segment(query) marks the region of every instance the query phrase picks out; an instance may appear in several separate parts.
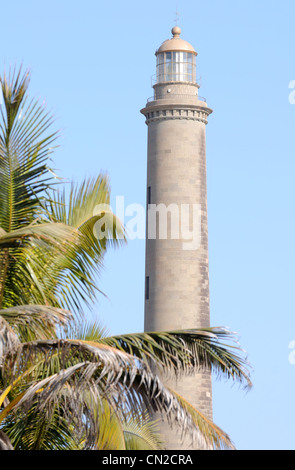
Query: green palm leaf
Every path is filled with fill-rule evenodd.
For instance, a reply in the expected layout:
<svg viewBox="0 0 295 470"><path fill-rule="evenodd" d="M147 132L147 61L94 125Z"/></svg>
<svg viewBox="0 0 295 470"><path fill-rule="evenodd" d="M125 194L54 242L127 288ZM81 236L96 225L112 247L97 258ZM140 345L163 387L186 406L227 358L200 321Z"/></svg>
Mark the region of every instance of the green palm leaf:
<svg viewBox="0 0 295 470"><path fill-rule="evenodd" d="M43 207L43 214L49 220L58 224L65 224L72 227L78 231L80 236L78 247L70 253L57 253L53 260L45 264L45 272L54 277L58 278L58 291L62 306L80 311L84 303L91 310L97 295L101 292L94 281L101 273L105 252L110 245L116 247L126 242L124 228L119 220L110 209L110 191L108 179L103 174L97 177L85 179L80 185L71 184L67 205L66 191L55 191ZM105 224L105 238L98 238L95 229L97 223L103 219Z"/></svg>
<svg viewBox="0 0 295 470"><path fill-rule="evenodd" d="M59 308L41 305L23 305L0 310L0 319L4 320L8 324L18 337L24 341L39 339L49 339L55 336L56 334L57 327L65 328L73 318L71 312ZM0 333L0 342L1 340L1 331ZM4 343L4 336L2 340ZM7 344L7 351L9 348Z"/></svg>
<svg viewBox="0 0 295 470"><path fill-rule="evenodd" d="M52 182L52 177L47 171L48 156L53 152L51 146L58 133L52 133L44 137L44 134L52 124L53 120L42 104L38 106L36 101L27 104L26 94L29 82L29 75L27 71L22 77L20 69L18 73L14 72L10 77L4 76L0 81L5 107L1 111L2 122L0 124L0 205L1 209L0 220L0 226L7 232L16 230L24 225L32 223L35 217L35 211L39 204L38 194L42 193Z"/></svg>
<svg viewBox="0 0 295 470"><path fill-rule="evenodd" d="M0 307L10 307L17 304L46 303L58 307L59 305L54 295L53 286L56 287L56 279L48 273L44 277L44 264L54 260L57 253L62 253L69 256L78 248L80 234L73 228L63 224L53 223L40 223L31 225L6 233L3 229L0 234Z"/></svg>
<svg viewBox="0 0 295 470"><path fill-rule="evenodd" d="M52 238L49 226L45 235L45 227L35 226L37 216L40 210L40 197L42 198L45 190L52 186L54 181L48 167L49 156L52 152L52 144L57 136L57 132L48 132L54 120L42 104L40 105L37 100L28 101L27 92L29 81L29 72L22 73L21 69L15 70L0 78L0 84L2 91L4 105L0 107L0 213L0 307L18 303L28 303L28 298L24 299L19 288L18 293L14 292L14 283L17 278L19 287L23 281L26 286L23 263L19 270L17 261L23 254L20 248L24 240L33 238L41 240L45 237Z"/></svg>
<svg viewBox="0 0 295 470"><path fill-rule="evenodd" d="M120 335L107 338L102 338L100 341L118 349L135 355L143 360L146 365L155 364L159 370L166 374L190 373L194 370L210 369L219 376L221 375L226 378L231 378L251 389L252 384L249 376L248 361L240 347L236 344L234 334L224 329L216 328L207 328L209 329L186 330L167 332L157 332Z"/></svg>
<svg viewBox="0 0 295 470"><path fill-rule="evenodd" d="M152 420L148 413L144 412L138 419L134 419L132 415L126 418L123 422L123 431L125 440L125 444L126 450L163 450L164 446L162 438L159 431L158 426L156 421Z"/></svg>
<svg viewBox="0 0 295 470"><path fill-rule="evenodd" d="M11 442L13 442L15 450L24 450L28 451L39 450L79 450L79 444L73 438L74 434L72 428L66 420L62 416L62 412L57 405L51 416L46 416L46 413L41 413L36 411L36 407L32 406L29 410L24 409L18 411L16 418L10 417L5 423L3 427L7 434Z"/></svg>

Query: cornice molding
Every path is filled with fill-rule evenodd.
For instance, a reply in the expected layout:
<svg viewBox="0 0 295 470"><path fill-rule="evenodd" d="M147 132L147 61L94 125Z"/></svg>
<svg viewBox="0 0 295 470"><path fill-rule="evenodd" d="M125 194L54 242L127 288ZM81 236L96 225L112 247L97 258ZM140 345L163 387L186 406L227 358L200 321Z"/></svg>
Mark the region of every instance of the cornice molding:
<svg viewBox="0 0 295 470"><path fill-rule="evenodd" d="M150 108L145 108L141 111L145 116L147 125L152 122L156 121L165 120L189 120L198 121L207 124L208 122L207 117L213 112L209 108L199 107L192 108L194 107L180 106L172 106L170 105L165 108L161 107L160 109L156 107Z"/></svg>

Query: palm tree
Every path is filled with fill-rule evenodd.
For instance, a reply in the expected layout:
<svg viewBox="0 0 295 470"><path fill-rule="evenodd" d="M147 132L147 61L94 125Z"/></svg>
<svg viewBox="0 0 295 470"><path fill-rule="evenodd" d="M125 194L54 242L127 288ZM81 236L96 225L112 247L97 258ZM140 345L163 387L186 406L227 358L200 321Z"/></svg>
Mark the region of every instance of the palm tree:
<svg viewBox="0 0 295 470"><path fill-rule="evenodd" d="M185 332L144 333L101 338L97 332L86 339L60 339L42 340L20 343L7 351L4 358L3 391L0 397L0 406L4 404L0 417L0 422L16 447L43 448L66 448L108 448L116 440L119 447L125 442L124 428L130 417L139 417L139 421L147 410L153 409L164 414L172 425L178 424L185 432L190 432L200 445L207 448L233 448L230 437L195 409L173 390L167 389L152 371L155 366L170 374L196 370L200 367L204 368L209 365L215 372L250 385L244 366L244 361L229 348L227 331L211 329ZM4 317L11 312L3 311L3 329ZM140 440L138 435L133 444ZM8 403L3 404L8 396Z"/></svg>
<svg viewBox="0 0 295 470"><path fill-rule="evenodd" d="M168 374L178 374L206 368L250 386L250 381L246 363L239 350L230 344L233 335L221 329L147 333L109 337L95 324L86 329L82 311L85 306L91 307L99 291L94 279L101 271L104 255L109 245L118 246L125 241L124 229L118 219L109 211L110 189L107 177L101 174L97 178L85 179L81 185L71 185L68 199L49 163L57 133L50 131L53 119L43 106L35 100L28 101L29 72L21 75L21 70L0 79L4 102L1 108L0 133L0 424L0 448L9 445L8 436L16 449L162 448L161 440L153 428L148 413L151 409L163 413L172 425L176 422L185 431L193 432L194 437L209 448L233 448L230 438L213 423L209 421L174 391L166 388L154 372L155 366ZM99 240L94 233L95 224L104 219L105 238Z"/></svg>

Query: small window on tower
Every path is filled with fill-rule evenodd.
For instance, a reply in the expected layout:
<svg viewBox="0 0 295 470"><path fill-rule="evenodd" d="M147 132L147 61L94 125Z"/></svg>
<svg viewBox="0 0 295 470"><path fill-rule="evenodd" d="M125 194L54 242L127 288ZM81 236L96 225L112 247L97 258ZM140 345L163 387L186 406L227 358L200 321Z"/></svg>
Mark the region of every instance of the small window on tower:
<svg viewBox="0 0 295 470"><path fill-rule="evenodd" d="M151 204L151 187L149 186L147 190L147 203L148 205Z"/></svg>
<svg viewBox="0 0 295 470"><path fill-rule="evenodd" d="M145 296L146 300L149 300L149 276L147 276L146 279L145 292Z"/></svg>

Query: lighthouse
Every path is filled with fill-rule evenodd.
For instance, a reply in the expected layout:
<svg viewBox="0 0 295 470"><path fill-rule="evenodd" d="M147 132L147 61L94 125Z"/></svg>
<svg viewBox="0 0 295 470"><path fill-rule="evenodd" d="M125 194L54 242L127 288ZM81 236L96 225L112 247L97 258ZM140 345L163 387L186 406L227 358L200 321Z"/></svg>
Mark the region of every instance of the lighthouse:
<svg viewBox="0 0 295 470"><path fill-rule="evenodd" d="M168 331L210 327L207 200L206 165L206 127L211 110L204 99L199 96L199 85L196 73L196 63L197 53L192 45L182 38L180 28L176 25L172 30L172 38L164 41L156 52L156 73L153 85L154 93L140 112L145 116L148 129L147 171L147 217L146 240L145 281L145 331ZM212 419L212 398L211 373L202 371L190 376L182 377L177 381L167 383L209 419ZM183 442L181 435L164 422L161 426L167 449L191 449L191 441L188 435Z"/></svg>

